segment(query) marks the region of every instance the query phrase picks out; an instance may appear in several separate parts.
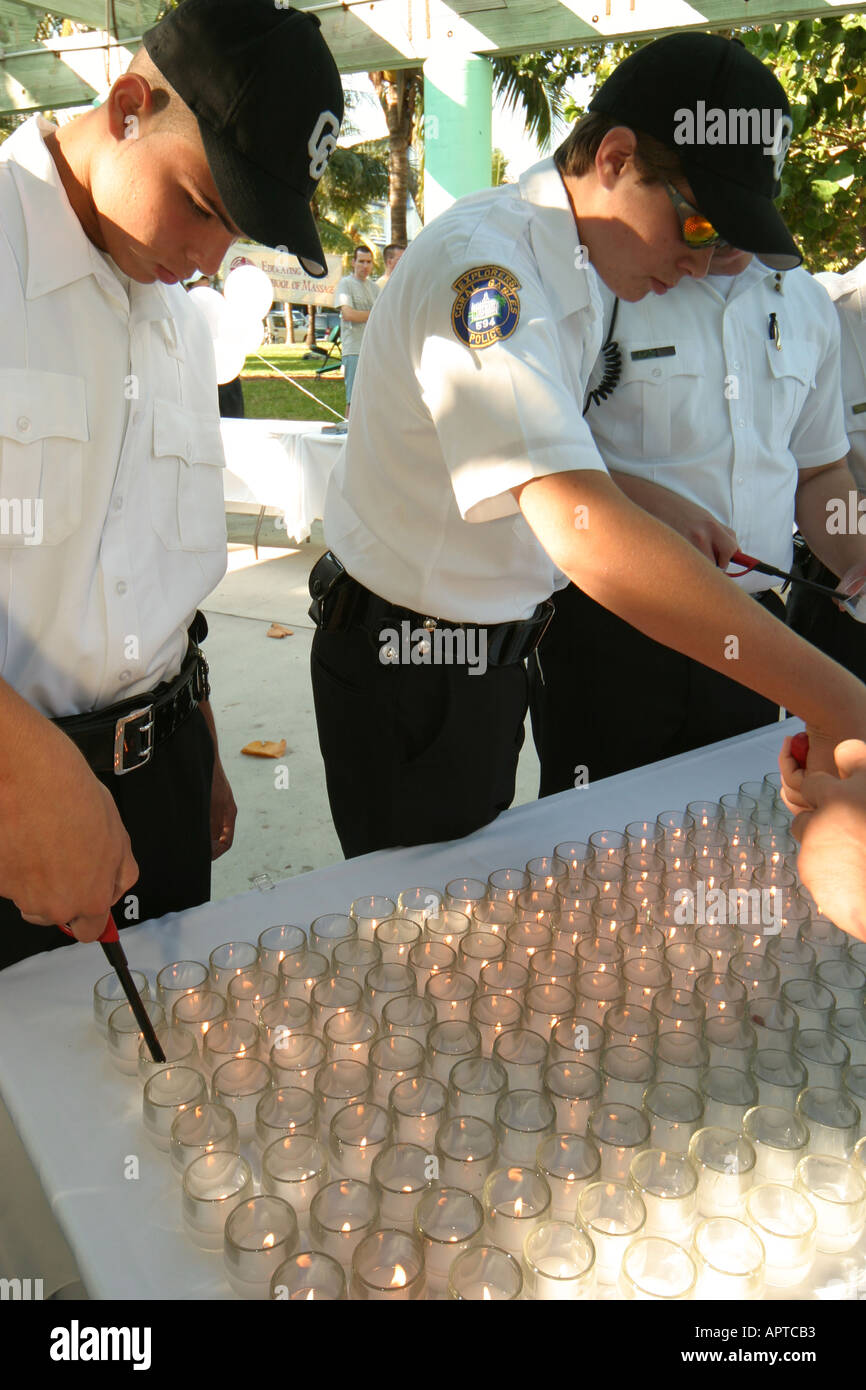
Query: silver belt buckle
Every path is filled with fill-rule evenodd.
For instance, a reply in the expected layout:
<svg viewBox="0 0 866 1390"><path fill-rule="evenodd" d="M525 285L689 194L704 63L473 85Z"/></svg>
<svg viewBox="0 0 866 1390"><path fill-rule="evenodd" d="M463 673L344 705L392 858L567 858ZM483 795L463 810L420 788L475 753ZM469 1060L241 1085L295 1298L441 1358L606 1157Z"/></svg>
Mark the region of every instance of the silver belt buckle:
<svg viewBox="0 0 866 1390"><path fill-rule="evenodd" d="M152 704L130 712L116 721L114 745L114 775L121 776L138 769L149 761L153 751L153 731L154 727L153 708ZM136 762L129 766L125 766L124 755L125 732L127 724L146 717L149 721L141 726L139 732L146 736L146 746Z"/></svg>

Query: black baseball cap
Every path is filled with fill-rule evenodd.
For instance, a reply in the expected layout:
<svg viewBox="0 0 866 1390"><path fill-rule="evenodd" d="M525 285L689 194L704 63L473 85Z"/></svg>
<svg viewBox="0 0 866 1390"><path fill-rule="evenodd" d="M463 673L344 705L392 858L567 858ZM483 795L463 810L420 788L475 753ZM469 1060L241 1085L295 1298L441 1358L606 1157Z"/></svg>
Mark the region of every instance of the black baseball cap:
<svg viewBox="0 0 866 1390"><path fill-rule="evenodd" d="M156 67L197 118L209 167L221 198L232 220L248 237L269 247L287 246L311 276L322 278L327 266L309 203L338 138L344 108L342 83L333 57L324 40L317 16L275 4L273 0L186 0L143 36L143 44Z"/></svg>
<svg viewBox="0 0 866 1390"><path fill-rule="evenodd" d="M789 270L800 264L803 258L772 200L779 195L781 172L793 128L786 93L773 73L737 40L700 33L678 33L650 42L620 64L589 103L589 108L653 137L677 153L692 188L698 208L729 244L751 252L772 269Z"/></svg>

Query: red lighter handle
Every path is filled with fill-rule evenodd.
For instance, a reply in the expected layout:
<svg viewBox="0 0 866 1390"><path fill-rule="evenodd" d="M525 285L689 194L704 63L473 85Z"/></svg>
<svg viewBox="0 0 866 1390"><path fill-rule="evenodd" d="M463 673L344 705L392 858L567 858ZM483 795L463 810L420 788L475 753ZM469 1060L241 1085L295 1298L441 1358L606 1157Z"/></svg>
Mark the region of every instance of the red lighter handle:
<svg viewBox="0 0 866 1390"><path fill-rule="evenodd" d="M119 940L118 930L114 921L112 912L109 911L106 927L98 940L101 944L108 944L116 942ZM57 924L61 930L70 937L74 937L74 933L65 925L61 924Z"/></svg>
<svg viewBox="0 0 866 1390"><path fill-rule="evenodd" d="M732 577L739 577L751 572L760 562L756 557L752 557L737 549L731 556L729 562L735 562L744 566L744 568L736 571L726 570L727 574Z"/></svg>
<svg viewBox="0 0 866 1390"><path fill-rule="evenodd" d="M809 739L806 733L802 731L792 736L790 746L790 753L796 762L799 768L806 768L809 745Z"/></svg>

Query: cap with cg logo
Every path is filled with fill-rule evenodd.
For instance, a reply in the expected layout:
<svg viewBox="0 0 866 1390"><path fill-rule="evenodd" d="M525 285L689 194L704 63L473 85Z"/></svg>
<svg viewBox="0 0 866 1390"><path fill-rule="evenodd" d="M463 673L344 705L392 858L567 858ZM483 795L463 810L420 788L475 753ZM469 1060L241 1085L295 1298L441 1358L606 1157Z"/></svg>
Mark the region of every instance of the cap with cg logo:
<svg viewBox="0 0 866 1390"><path fill-rule="evenodd" d="M212 177L229 216L247 237L270 247L287 246L311 276L321 278L327 267L309 202L337 143L343 112L343 92L339 72L314 15L276 5L273 0L187 0L142 36L151 60L196 116Z"/></svg>
<svg viewBox="0 0 866 1390"><path fill-rule="evenodd" d="M774 270L788 270L800 264L802 257L773 202L780 190L779 182L793 127L787 96L775 75L737 40L701 33L678 33L648 43L618 66L589 103L589 109L612 117L659 140L678 155L701 212L729 244L751 252Z"/></svg>

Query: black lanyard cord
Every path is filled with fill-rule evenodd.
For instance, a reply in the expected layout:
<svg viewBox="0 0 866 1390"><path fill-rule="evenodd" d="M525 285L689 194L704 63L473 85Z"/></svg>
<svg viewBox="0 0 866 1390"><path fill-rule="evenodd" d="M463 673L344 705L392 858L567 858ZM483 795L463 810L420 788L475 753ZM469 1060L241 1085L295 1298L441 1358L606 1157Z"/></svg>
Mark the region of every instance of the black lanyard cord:
<svg viewBox="0 0 866 1390"><path fill-rule="evenodd" d="M622 354L618 343L612 340L617 317L619 301L616 297L614 304L610 326L601 351L603 356L604 366L602 379L598 386L588 392L583 414L585 416L591 405L603 402L610 396L619 382L622 370Z"/></svg>

